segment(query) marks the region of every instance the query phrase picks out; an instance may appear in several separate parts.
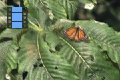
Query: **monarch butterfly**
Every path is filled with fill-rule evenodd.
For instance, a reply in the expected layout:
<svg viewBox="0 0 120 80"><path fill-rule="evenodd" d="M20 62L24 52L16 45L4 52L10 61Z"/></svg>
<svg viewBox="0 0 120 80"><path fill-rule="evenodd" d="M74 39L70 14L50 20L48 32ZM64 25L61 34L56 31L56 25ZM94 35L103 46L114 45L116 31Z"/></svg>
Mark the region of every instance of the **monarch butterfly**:
<svg viewBox="0 0 120 80"><path fill-rule="evenodd" d="M83 40L84 41L85 39L85 42L88 38L85 33L81 28L77 27L73 27L71 28L70 28L66 30L65 30L64 34L65 32L65 36L66 34L68 38L72 40L77 41Z"/></svg>

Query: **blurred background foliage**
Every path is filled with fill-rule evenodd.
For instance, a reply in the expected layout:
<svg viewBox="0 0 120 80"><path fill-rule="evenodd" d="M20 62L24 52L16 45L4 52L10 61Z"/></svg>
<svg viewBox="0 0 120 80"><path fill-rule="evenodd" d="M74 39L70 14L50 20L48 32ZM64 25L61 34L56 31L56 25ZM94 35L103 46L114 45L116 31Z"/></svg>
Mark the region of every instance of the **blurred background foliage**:
<svg viewBox="0 0 120 80"><path fill-rule="evenodd" d="M95 6L92 11L83 9L80 5L79 7L81 8L78 8L78 11L76 17L77 21L78 19L83 20L94 19L98 21L107 23L108 25L113 27L113 29L117 30L115 31L120 31L120 0L97 0L97 4L95 4Z"/></svg>

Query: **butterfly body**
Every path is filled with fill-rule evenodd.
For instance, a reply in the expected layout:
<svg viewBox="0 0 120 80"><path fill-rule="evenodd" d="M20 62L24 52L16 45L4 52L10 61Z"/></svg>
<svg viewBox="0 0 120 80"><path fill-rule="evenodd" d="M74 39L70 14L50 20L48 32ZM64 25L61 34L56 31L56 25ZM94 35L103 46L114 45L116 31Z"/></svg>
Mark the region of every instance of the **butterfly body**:
<svg viewBox="0 0 120 80"><path fill-rule="evenodd" d="M73 27L68 29L63 33L66 33L64 34L68 36L67 37L71 40L78 41L82 41L80 40L86 41L88 38L85 33L81 28L77 27Z"/></svg>

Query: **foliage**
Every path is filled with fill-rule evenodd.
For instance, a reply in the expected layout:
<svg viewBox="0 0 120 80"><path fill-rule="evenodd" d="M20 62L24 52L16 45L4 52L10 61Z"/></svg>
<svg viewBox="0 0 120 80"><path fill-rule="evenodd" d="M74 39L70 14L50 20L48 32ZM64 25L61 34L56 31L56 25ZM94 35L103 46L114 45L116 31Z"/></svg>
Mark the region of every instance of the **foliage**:
<svg viewBox="0 0 120 80"><path fill-rule="evenodd" d="M120 47L120 36L118 32L109 27L109 25L105 24L105 23L93 20L76 20L76 12L79 12L79 4L81 6L80 10L85 10L82 4L87 5L91 3L94 5L100 1L94 0L24 0L25 4L28 8L29 12L28 18L29 24L29 28L27 29L10 29L6 28L6 24L5 19L1 18L4 16L4 17L7 15L3 15L6 10L4 9L7 7L0 8L0 20L5 22L0 23L0 69L0 76L1 80L5 80L6 77L8 80L120 80L120 51L119 53ZM72 27L78 27L76 26L80 26L82 30L84 30L89 40L88 42L84 41L79 41L77 42L69 39L64 35L64 31L69 28ZM82 18L87 19L83 16L82 12L79 17L82 15L81 19ZM9 77L12 79L8 79Z"/></svg>

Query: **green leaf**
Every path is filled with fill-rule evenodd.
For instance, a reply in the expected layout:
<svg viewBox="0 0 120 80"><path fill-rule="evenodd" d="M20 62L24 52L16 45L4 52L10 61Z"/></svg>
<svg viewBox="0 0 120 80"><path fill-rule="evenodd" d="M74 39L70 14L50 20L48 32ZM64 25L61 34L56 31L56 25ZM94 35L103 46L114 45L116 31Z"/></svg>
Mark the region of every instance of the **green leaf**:
<svg viewBox="0 0 120 80"><path fill-rule="evenodd" d="M116 32L112 29L107 26L109 25L106 25L106 24L94 21L89 21L91 22L87 21L82 22L78 23L87 30L85 30L87 33L93 40L94 41L99 45L101 46L101 49L102 47L105 52L106 50L109 57L110 57L113 62L118 63L118 64L120 68L120 52L119 54L120 47L120 43L119 45L120 41L120 36L116 33L118 32Z"/></svg>
<svg viewBox="0 0 120 80"><path fill-rule="evenodd" d="M52 79L45 69L44 67L40 67L36 66L38 67L31 69L26 79L24 80L55 80L53 79Z"/></svg>
<svg viewBox="0 0 120 80"><path fill-rule="evenodd" d="M12 42L10 46L9 47L7 54L6 60L6 64L5 62L7 69L7 73L10 73L13 69L17 69L18 66L17 65L18 61L16 60L18 59L17 55L17 51L19 47L17 46Z"/></svg>
<svg viewBox="0 0 120 80"><path fill-rule="evenodd" d="M43 2L45 5L46 6L49 8L57 20L58 19L62 19L60 18L66 19L67 15L66 16L66 12L63 6L61 5L60 4L58 0L44 0Z"/></svg>
<svg viewBox="0 0 120 80"><path fill-rule="evenodd" d="M63 6L64 10L65 9L68 19L74 19L76 10L77 10L78 2L77 0L58 0L61 6Z"/></svg>
<svg viewBox="0 0 120 80"><path fill-rule="evenodd" d="M119 62L120 58L119 59L120 53L119 55L120 43L119 45L120 41L120 38L118 34L112 29L108 27L109 26L104 23L101 23L93 20L89 21L85 20L87 21L80 21L75 23L80 26L86 33L90 38L91 39L95 42L96 42L96 44L100 45L101 48L105 51L107 51L109 56L112 60L113 61L119 64L118 65L120 64ZM71 22L66 20L60 20L60 23L58 21L57 25L58 24L58 22L61 27L62 25L65 26L63 25L73 24L72 20ZM61 26L60 24L61 22L62 24Z"/></svg>
<svg viewBox="0 0 120 80"><path fill-rule="evenodd" d="M38 26L44 27L48 25L51 25L52 21L52 19L50 19L49 12L49 11L43 4L41 0L33 0L35 1L31 0L28 0L27 4L25 5L28 5L29 15L28 14L29 18L29 22L30 21Z"/></svg>
<svg viewBox="0 0 120 80"><path fill-rule="evenodd" d="M40 35L38 38L38 42L39 46L38 48L40 52L39 54L44 66L44 67L48 72L53 79L60 80L78 80L78 78L75 73L72 66L67 62L67 60L60 56L60 55L52 53L50 50L50 48L46 41L43 40L45 39L41 38L44 37L44 33L43 36Z"/></svg>
<svg viewBox="0 0 120 80"><path fill-rule="evenodd" d="M113 63L115 62L111 62L109 59L109 56L113 61L115 60L111 58L114 57L117 59L119 59L119 56L116 56L120 53L119 52L115 53L113 53L109 50L110 49L114 50L114 51L118 50L119 45L117 48L113 45L107 44L111 41L115 42L110 38L112 40L104 42L104 40L110 37L114 36L116 36L116 39L115 41L117 41L119 42L118 35L110 28L105 24L99 22L91 21L79 21L75 22L67 20L61 20L51 29L54 29L55 33L46 33L46 37L45 40L49 46L50 47L49 51L60 55L66 59L67 59L68 62L73 66L76 73L79 77L80 80L101 80L105 78L107 80L119 80L120 78L119 76L120 74L117 66L115 66L116 62L114 65ZM85 32L89 38L90 40L90 42L88 43L80 41L79 42L71 41L65 36L62 34L60 33L67 29L65 28L75 27L73 26L77 27L80 26ZM105 49L103 48L107 46L109 49L108 49ZM107 55L104 53L105 51L108 52ZM73 25L73 23L77 24L77 26ZM106 37L105 39L104 35L109 37ZM113 56L110 56L110 54L113 54ZM103 44L105 45L100 45L100 43ZM110 47L108 46L113 46L115 47ZM113 78L113 73L115 74ZM116 46L117 45L119 44L117 42ZM118 62L116 63L118 64L120 63ZM62 30L63 31L61 31L58 30ZM60 26L55 26L58 25Z"/></svg>
<svg viewBox="0 0 120 80"><path fill-rule="evenodd" d="M40 26L45 27L47 25L51 26L49 25L53 23L54 23L56 19L62 19L60 18L64 19L68 18L70 19L74 19L76 10L77 10L78 2L79 1L73 0L38 0L34 1L30 0L27 2L29 4L28 8L30 12L29 15L29 19L36 24Z"/></svg>
<svg viewBox="0 0 120 80"><path fill-rule="evenodd" d="M89 3L93 2L91 1L95 2L95 0L90 1L92 0L77 0L80 2L84 4Z"/></svg>
<svg viewBox="0 0 120 80"><path fill-rule="evenodd" d="M42 2L46 4L45 6L47 6L51 11L56 19L66 19L66 18L70 19L74 19L76 10L77 10L78 2L77 0L47 0Z"/></svg>
<svg viewBox="0 0 120 80"><path fill-rule="evenodd" d="M19 73L23 73L25 71L30 71L31 67L33 67L33 65L37 60L39 58L38 53L39 53L37 49L37 40L36 42L37 38L37 32L33 31L31 31L22 36L20 41L19 44L20 50L18 52L18 67L19 65L18 70Z"/></svg>
<svg viewBox="0 0 120 80"><path fill-rule="evenodd" d="M0 78L1 80L5 80L6 78L5 79L6 73L6 68L4 62L3 64L4 61L0 59Z"/></svg>
<svg viewBox="0 0 120 80"><path fill-rule="evenodd" d="M5 62L6 56L8 52L9 46L10 46L12 41L5 41L7 42L3 42L1 43L0 41L0 78L1 80L5 80L6 70Z"/></svg>
<svg viewBox="0 0 120 80"><path fill-rule="evenodd" d="M7 18L6 15L7 13L5 3L4 1L0 1L0 27L1 29L6 28L7 24L6 26L7 22ZM0 31L1 31L1 30L0 29Z"/></svg>
<svg viewBox="0 0 120 80"><path fill-rule="evenodd" d="M5 30L1 32L0 37L0 39L5 38L16 38L18 34L21 34L27 31L27 29L5 29Z"/></svg>

